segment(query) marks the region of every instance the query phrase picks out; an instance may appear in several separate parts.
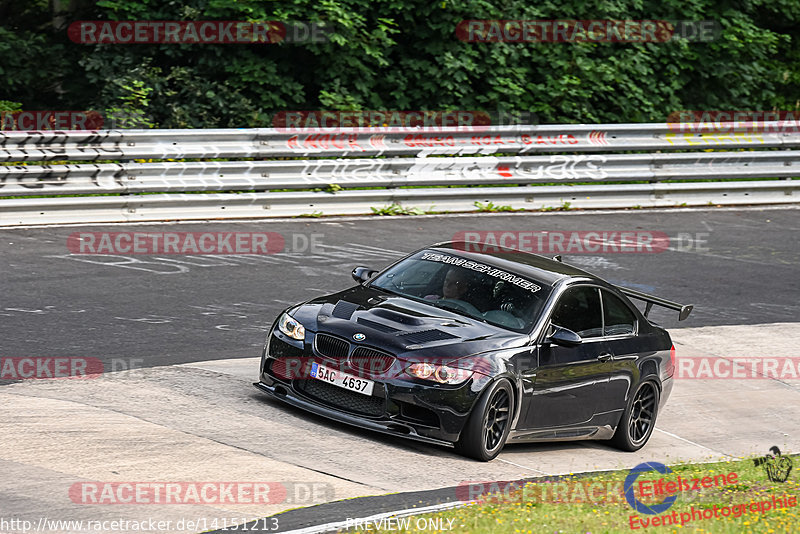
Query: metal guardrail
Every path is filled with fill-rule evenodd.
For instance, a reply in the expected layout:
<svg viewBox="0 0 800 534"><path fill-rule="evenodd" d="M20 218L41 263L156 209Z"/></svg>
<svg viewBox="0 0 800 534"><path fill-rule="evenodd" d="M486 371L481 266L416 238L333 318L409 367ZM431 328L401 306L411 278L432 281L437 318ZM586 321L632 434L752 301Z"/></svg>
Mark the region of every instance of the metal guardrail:
<svg viewBox="0 0 800 534"><path fill-rule="evenodd" d="M611 154L496 157L467 157L258 161L127 163L113 164L59 165L0 167L0 196L163 192L228 191L320 188L334 183L343 188L456 185L478 185L610 181L658 181L678 179L785 178L797 175L800 162L800 151L735 152L660 154Z"/></svg>
<svg viewBox="0 0 800 534"><path fill-rule="evenodd" d="M669 124L567 125L492 127L480 132L463 130L363 132L341 129L300 134L269 129L225 130L143 130L79 132L0 132L0 161L19 164L0 166L0 197L0 225L251 217L279 215L371 213L369 208L397 203L442 211L473 211L475 201L531 209L558 206L568 201L573 207L608 207L797 202L797 178L800 172L800 132L779 133L781 123L760 123L765 132L756 133L732 124L720 131L709 125L684 133ZM658 184L665 180L758 179L785 179L741 182ZM594 184L590 185L523 187L539 183ZM650 184L598 184L606 182L646 181ZM89 162L77 164L48 164L66 160ZM101 197L71 196L95 194L114 195ZM252 161L244 158L284 158ZM651 153L615 153L647 150ZM18 198L33 195L52 198ZM213 161L209 159L238 159L234 161ZM159 160L138 163L134 159ZM176 162L171 159L204 160ZM112 160L118 163L89 163Z"/></svg>
<svg viewBox="0 0 800 534"><path fill-rule="evenodd" d="M343 128L302 133L270 129L179 130L121 130L86 132L71 131L24 132L0 131L0 161L109 160L307 157L452 154L456 155L507 154L523 154L555 152L592 152L721 149L788 148L800 146L800 132L766 133L783 127L780 123L763 123L765 132L755 133L734 125L724 131L718 131L710 124L691 132L681 132L678 125L644 123L629 124L508 126L438 129L434 131L412 130L377 132Z"/></svg>

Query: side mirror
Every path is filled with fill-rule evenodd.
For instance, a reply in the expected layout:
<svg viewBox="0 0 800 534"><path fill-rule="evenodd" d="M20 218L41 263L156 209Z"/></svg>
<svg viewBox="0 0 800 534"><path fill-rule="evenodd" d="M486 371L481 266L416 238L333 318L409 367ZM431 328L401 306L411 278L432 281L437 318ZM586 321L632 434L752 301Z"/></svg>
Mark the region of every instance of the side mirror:
<svg viewBox="0 0 800 534"><path fill-rule="evenodd" d="M355 281L361 284L368 281L377 271L366 267L361 266L354 268L351 274Z"/></svg>
<svg viewBox="0 0 800 534"><path fill-rule="evenodd" d="M582 339L578 334L571 330L562 327L554 326L555 329L548 339L551 343L566 347L574 347L582 343Z"/></svg>

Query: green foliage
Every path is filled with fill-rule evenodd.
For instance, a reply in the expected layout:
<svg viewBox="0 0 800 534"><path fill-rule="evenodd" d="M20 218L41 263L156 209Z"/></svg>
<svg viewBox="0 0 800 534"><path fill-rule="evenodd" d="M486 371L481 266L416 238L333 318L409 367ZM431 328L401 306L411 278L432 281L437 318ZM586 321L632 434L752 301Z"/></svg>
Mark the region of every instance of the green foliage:
<svg viewBox="0 0 800 534"><path fill-rule="evenodd" d="M22 103L23 109L109 110L130 115L141 126L156 125L167 128L197 128L270 126L273 113L284 110L340 109L345 110L498 110L534 112L543 123L662 121L676 110L800 109L800 4L794 0L755 0L732 4L708 0L620 0L565 0L558 2L455 0L445 2L380 0L189 0L185 2L143 2L136 0L53 2L33 0L0 5L0 99ZM618 19L717 20L723 31L717 40L705 44L678 39L665 43L469 43L457 39L454 28L464 19ZM92 45L72 43L67 37L66 25L74 20L202 20L299 21L324 25L326 39L272 44L162 44ZM56 4L67 11L54 13Z"/></svg>
<svg viewBox="0 0 800 534"><path fill-rule="evenodd" d="M338 184L329 184L324 188L314 188L310 191L317 192L325 192L333 194L344 189Z"/></svg>
<svg viewBox="0 0 800 534"><path fill-rule="evenodd" d="M393 204L380 208L371 207L373 214L383 216L410 215L422 215L426 213L424 210L416 207L404 207L398 204L394 203Z"/></svg>
<svg viewBox="0 0 800 534"><path fill-rule="evenodd" d="M129 129L138 128L152 128L156 125L146 117L146 112L149 102L148 95L154 90L150 87L146 87L143 81L135 79L131 79L128 84L123 80L116 80L114 83L118 86L121 91L119 98L119 105L110 108L106 110L109 121L113 124L115 128L125 128Z"/></svg>
<svg viewBox="0 0 800 534"><path fill-rule="evenodd" d="M485 204L477 201L472 204L478 209L479 212L501 212L524 211L521 209L516 209L508 205L496 205L490 201Z"/></svg>
<svg viewBox="0 0 800 534"><path fill-rule="evenodd" d="M571 203L569 202L563 201L561 205L560 206L552 207L542 207L539 211L545 212L558 211L566 211L570 210Z"/></svg>
<svg viewBox="0 0 800 534"><path fill-rule="evenodd" d="M18 111L22 110L22 104L18 102L13 102L4 100L0 100L0 112L11 112Z"/></svg>

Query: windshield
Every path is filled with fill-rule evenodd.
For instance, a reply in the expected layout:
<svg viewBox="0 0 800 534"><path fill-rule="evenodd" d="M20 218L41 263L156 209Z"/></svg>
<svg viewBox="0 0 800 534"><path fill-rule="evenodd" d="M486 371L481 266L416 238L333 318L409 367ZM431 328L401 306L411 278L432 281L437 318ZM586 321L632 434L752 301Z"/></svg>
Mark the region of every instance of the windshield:
<svg viewBox="0 0 800 534"><path fill-rule="evenodd" d="M498 326L519 332L528 331L541 309L550 290L547 285L492 266L453 255L424 250L406 258L373 280L371 286L399 295L428 303L436 307L454 312Z"/></svg>

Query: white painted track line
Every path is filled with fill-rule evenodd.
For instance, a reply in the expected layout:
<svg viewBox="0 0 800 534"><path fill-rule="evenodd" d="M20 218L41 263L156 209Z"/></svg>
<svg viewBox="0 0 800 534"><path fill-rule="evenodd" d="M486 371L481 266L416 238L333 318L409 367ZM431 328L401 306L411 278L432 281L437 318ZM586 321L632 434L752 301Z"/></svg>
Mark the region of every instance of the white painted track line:
<svg viewBox="0 0 800 534"><path fill-rule="evenodd" d="M481 463L458 457L452 451L346 427L266 399L249 385L257 378L258 358L222 360L121 372L84 380L29 380L0 388L0 491L4 496L3 515L32 520L45 516L60 519L117 519L258 518L301 505L283 502L266 505L90 505L73 503L68 496L69 486L80 481L258 481L321 483L332 489L323 500L455 486L466 480L514 480L533 476L628 468L643 461L699 462L764 453L774 444L787 452L800 452L800 382L768 379L730 380L678 380L648 446L635 453L622 453L596 441L508 445L496 462ZM798 357L794 343L800 338L800 323L765 325L704 327L672 330L679 356L733 357L746 350L753 355Z"/></svg>

